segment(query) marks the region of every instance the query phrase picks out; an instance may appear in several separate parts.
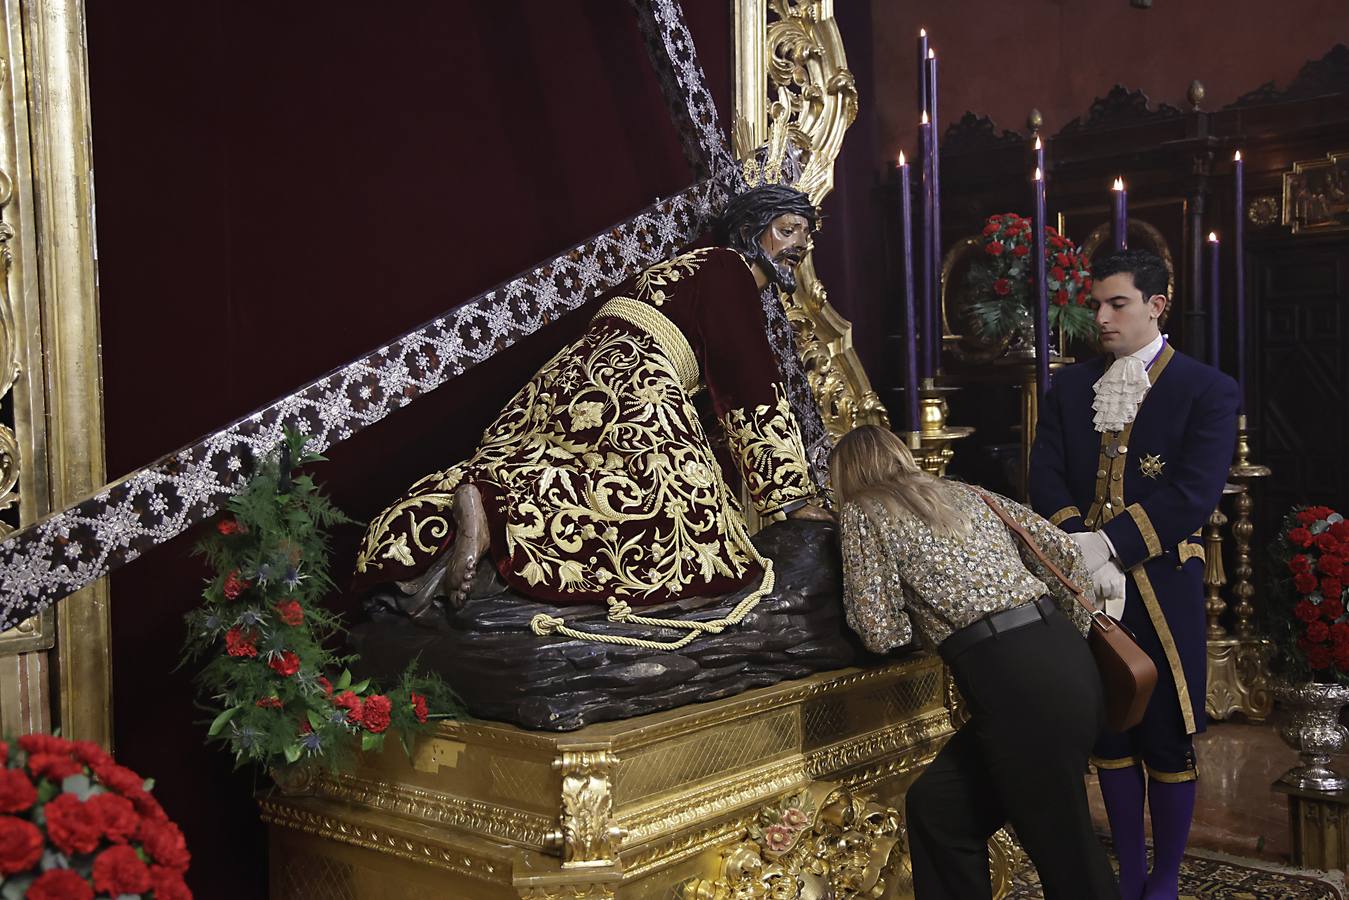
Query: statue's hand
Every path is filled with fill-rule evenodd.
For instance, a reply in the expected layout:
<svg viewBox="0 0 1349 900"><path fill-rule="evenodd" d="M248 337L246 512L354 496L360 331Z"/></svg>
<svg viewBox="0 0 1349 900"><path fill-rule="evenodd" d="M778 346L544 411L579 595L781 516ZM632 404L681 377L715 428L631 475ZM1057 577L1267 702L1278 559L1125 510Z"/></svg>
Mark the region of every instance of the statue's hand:
<svg viewBox="0 0 1349 900"><path fill-rule="evenodd" d="M793 519L800 519L816 521L831 522L835 522L835 516L828 510L818 505L812 504L807 504L787 514L788 518Z"/></svg>

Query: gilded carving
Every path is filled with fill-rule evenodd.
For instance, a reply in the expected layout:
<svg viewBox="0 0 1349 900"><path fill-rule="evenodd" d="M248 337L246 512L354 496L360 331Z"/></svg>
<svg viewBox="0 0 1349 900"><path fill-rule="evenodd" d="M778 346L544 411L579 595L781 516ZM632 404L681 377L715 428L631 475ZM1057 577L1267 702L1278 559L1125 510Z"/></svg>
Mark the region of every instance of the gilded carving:
<svg viewBox="0 0 1349 900"><path fill-rule="evenodd" d="M1293 235L1308 233L1331 233L1349 230L1349 151L1329 152L1324 159L1295 162L1291 170L1283 174L1283 224L1291 228Z"/></svg>
<svg viewBox="0 0 1349 900"><path fill-rule="evenodd" d="M563 773L562 780L560 829L549 835L549 845L561 848L563 868L606 866L613 863L625 831L612 823L613 800L609 774L617 759L605 750L591 751L564 751L554 765Z"/></svg>
<svg viewBox="0 0 1349 900"><path fill-rule="evenodd" d="M761 809L749 825L744 841L723 851L717 876L687 881L679 895L686 900L794 900L812 898L880 897L893 879L903 854L895 853L902 830L898 811L879 805L828 782L813 782L807 789Z"/></svg>
<svg viewBox="0 0 1349 900"><path fill-rule="evenodd" d="M613 900L615 894L611 884L569 884L565 885L537 886L524 889L520 894L522 900Z"/></svg>

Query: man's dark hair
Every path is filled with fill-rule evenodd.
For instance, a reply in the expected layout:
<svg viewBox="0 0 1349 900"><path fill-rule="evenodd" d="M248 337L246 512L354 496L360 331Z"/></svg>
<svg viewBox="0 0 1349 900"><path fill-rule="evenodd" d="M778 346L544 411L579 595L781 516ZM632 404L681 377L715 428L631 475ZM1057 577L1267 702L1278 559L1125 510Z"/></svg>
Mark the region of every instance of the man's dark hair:
<svg viewBox="0 0 1349 900"><path fill-rule="evenodd" d="M752 255L758 247L759 238L772 221L781 215L796 214L807 219L813 232L817 224L817 211L806 194L785 185L767 184L738 194L730 200L714 228L714 238L718 244Z"/></svg>
<svg viewBox="0 0 1349 900"><path fill-rule="evenodd" d="M1156 254L1142 249L1128 249L1108 256L1095 262L1092 267L1092 276L1094 281L1099 281L1116 274L1125 273L1131 274L1135 286L1142 294L1145 301L1155 295L1167 295L1169 284L1169 273L1163 260Z"/></svg>

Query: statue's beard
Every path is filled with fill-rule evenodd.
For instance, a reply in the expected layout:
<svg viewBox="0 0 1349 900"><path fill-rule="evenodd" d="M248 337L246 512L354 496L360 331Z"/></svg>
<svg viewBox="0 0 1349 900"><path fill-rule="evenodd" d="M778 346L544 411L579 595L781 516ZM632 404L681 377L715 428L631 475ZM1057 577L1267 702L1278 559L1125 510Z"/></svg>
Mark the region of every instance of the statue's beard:
<svg viewBox="0 0 1349 900"><path fill-rule="evenodd" d="M797 251L790 250L781 252L776 259L768 254L762 245L755 243L753 261L762 268L771 283L787 294L794 294L797 285L793 266L801 261L802 254Z"/></svg>

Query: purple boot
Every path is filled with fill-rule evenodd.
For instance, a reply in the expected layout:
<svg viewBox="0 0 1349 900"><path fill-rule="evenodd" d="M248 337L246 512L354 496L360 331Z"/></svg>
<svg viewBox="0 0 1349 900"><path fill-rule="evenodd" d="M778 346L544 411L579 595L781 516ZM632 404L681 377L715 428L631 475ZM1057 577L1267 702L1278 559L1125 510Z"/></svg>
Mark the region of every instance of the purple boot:
<svg viewBox="0 0 1349 900"><path fill-rule="evenodd" d="M1111 830L1115 853L1119 863L1119 887L1122 900L1141 900L1147 877L1147 865L1143 815L1144 799L1144 778L1142 767L1136 764L1126 768L1110 769L1098 768L1098 779Z"/></svg>
<svg viewBox="0 0 1349 900"><path fill-rule="evenodd" d="M1190 830L1197 792L1197 782L1192 780L1170 784L1151 777L1148 781L1148 803L1150 811L1154 844L1154 860L1143 897L1147 900L1177 900L1179 870Z"/></svg>

